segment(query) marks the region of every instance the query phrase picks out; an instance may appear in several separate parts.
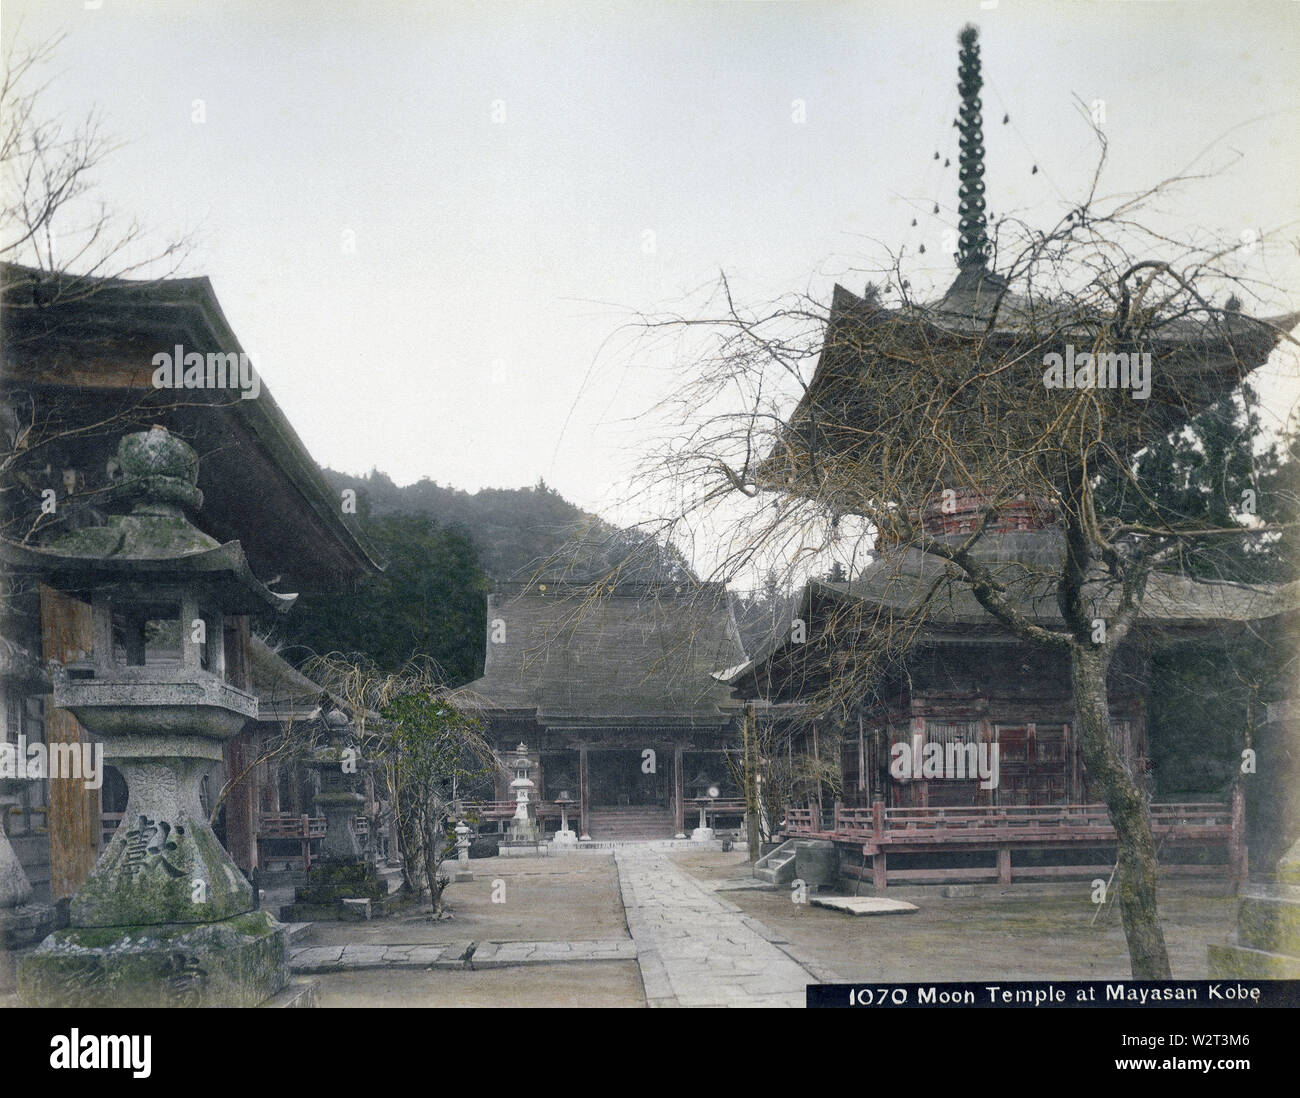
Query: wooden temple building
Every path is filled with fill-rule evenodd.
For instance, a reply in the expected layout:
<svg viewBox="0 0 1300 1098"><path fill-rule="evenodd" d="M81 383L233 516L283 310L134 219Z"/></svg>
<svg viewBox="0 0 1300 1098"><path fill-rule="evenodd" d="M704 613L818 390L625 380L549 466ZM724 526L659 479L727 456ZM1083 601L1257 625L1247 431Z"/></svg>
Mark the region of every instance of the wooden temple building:
<svg viewBox="0 0 1300 1098"><path fill-rule="evenodd" d="M986 610L943 549L965 549L1023 621L1068 635L1058 597L1066 548L1060 517L1048 502L988 486L978 475L1001 476L1000 455L963 454L957 463L925 432L930 403L943 404L943 416L1006 424L1005 448L1034 448L1038 425L1052 423L1070 394L1054 394L1040 381L1045 350L1100 345L1115 321L1102 313L1023 296L993 270L984 206L979 61L974 28L961 35L961 223L956 280L937 302L888 306L875 294L860 296L836 285L816 372L755 480L773 492L816 497L830 509L854 514L856 477L906 451L910 459L897 465L900 522L879 532L873 560L849 581L809 583L798 612L807 630L781 632L725 678L740 700L756 704L763 719L799 725L815 710L844 736L840 797L791 807L785 833L836 839L875 885L931 877L969 879L1109 871L1110 863L1081 853L1114 845L1108 815L1079 751L1069 651L1029 643ZM1150 353L1149 391L1099 393L1109 454L1123 461L1232 391L1300 320L1294 315L1259 321L1235 311L1144 326L1123 349ZM1109 666L1110 730L1123 765L1141 790L1151 793L1147 707L1150 653L1157 647L1249 627L1296 631L1300 584L1257 586L1206 582L1157 570L1150 574L1140 614ZM1219 867L1239 879L1245 867L1239 782L1230 790L1211 790L1203 803L1152 806L1155 834L1165 862L1182 846L1226 847ZM1122 585L1095 561L1082 576L1083 599L1097 622L1115 615ZM970 773L994 747L999 769L994 781ZM948 764L927 774L920 762L928 754ZM962 364L946 376L940 363Z"/></svg>
<svg viewBox="0 0 1300 1098"><path fill-rule="evenodd" d="M115 453L122 436L157 425L182 438L197 452L201 528L223 543L237 540L253 574L281 592L345 591L381 564L323 479L317 465L264 385L251 396L235 386L233 369L224 387L158 388L155 355L185 352L236 363L244 352L206 278L143 281L54 276L7 264L3 270L5 326L0 395L7 466L0 536L17 546L37 546L72 529L103 523L103 493L122 476ZM244 775L225 799L222 838L236 864L247 874L258 865L258 836L264 816L303 809L303 798L290 776L258 763L259 745L285 719L305 719L322 693L257 640L248 616L227 616L220 631L226 681L260 695L265 715L227 743L225 761L205 780L205 795L214 797L229 775ZM93 649L90 607L33 577L6 575L1 670L5 742L83 742L86 735L71 714L48 705L48 662L72 663ZM94 867L106 827L110 832L124 806L125 792L111 774L99 790L66 780L27 782L7 807L7 832L41 898L56 901L73 895Z"/></svg>
<svg viewBox="0 0 1300 1098"><path fill-rule="evenodd" d="M597 586L567 582L503 583L488 599L485 674L463 691L480 708L495 749L506 758L522 743L527 748L543 826L553 831L561 816L554 800L569 791L580 834L592 840L670 838L690 832L694 811L711 786L719 789L710 810L735 817L740 811L740 794L723 754L734 743L739 709L713 671L738 664L744 655L726 591L719 585L642 582ZM484 806L490 817L514 811L506 774L499 783L496 806Z"/></svg>

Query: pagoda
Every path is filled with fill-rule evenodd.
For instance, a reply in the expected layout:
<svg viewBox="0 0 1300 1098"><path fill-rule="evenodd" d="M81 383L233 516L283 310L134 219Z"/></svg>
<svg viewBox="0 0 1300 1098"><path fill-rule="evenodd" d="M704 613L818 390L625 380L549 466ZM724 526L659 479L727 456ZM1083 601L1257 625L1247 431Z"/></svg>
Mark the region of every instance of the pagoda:
<svg viewBox="0 0 1300 1098"><path fill-rule="evenodd" d="M871 287L862 297L836 285L815 374L753 480L767 491L815 498L832 513L867 515L877 528L877 555L849 581L810 581L794 614L807 624L807 639L778 632L742 665L719 674L742 700L756 700L767 719L806 724L814 712L844 730L843 805L903 808L1080 805L1099 797L1079 750L1069 654L1024 642L988 612L938 549L964 547L1025 621L1061 632L1065 627L1057 601L1066 540L1050 491L1052 479L1076 473L1065 445L1037 483L1004 456L1029 451L1058 418L1078 410L1043 380L1045 356L1076 346L1149 356L1148 394L1095 387L1085 399L1105 420L1108 452L1121 463L1228 394L1266 359L1300 315L1253 319L1233 310L1164 320L1132 310L1118 329L1115 315L1076 301L1060 302L1013 290L1011 279L995 271L985 201L979 48L976 29L968 26L960 34L958 274L942 297L925 305L907 300L891 307ZM1300 584L1256 588L1199 582L1185 576L1152 572L1139 620L1109 669L1110 732L1128 771L1150 793L1146 701L1149 647L1268 622L1291 622L1300 603ZM898 745L999 745L1001 770L997 783L893 775L890 764ZM1005 453L956 453L935 443L939 421L954 434L965 416L1005 430ZM1122 596L1116 581L1096 565L1082 578L1084 601L1104 621ZM866 497L860 472L885 467L896 472L897 504Z"/></svg>

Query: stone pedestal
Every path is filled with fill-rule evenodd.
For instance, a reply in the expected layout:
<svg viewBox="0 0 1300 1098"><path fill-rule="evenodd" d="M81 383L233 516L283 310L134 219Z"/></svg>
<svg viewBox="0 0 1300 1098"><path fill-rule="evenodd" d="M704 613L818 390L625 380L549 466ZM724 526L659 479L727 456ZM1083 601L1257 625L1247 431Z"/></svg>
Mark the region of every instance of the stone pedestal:
<svg viewBox="0 0 1300 1098"><path fill-rule="evenodd" d="M319 795L313 801L315 808L326 818L326 834L322 841L321 854L323 858L344 862L358 862L363 860L361 847L357 839L352 823L364 801L363 795L343 791L333 790Z"/></svg>
<svg viewBox="0 0 1300 1098"><path fill-rule="evenodd" d="M715 833L713 828L707 826L706 806L702 802L699 807L700 814L699 825L692 831L691 840L700 842L711 841L715 839Z"/></svg>
<svg viewBox="0 0 1300 1098"><path fill-rule="evenodd" d="M1209 974L1211 978L1278 979L1300 979L1300 841L1296 841L1277 865L1276 884L1255 884L1248 887L1240 902L1236 943L1208 946Z"/></svg>
<svg viewBox="0 0 1300 1098"><path fill-rule="evenodd" d="M54 910L49 905L30 903L8 908L0 908L0 995L12 993L17 987L17 963L19 952L33 946L47 936L54 926Z"/></svg>
<svg viewBox="0 0 1300 1098"><path fill-rule="evenodd" d="M568 807L571 802L566 791L562 796L564 799L557 801L561 810L561 821L560 828L556 831L552 840L552 845L561 848L577 846L579 841L577 834L569 828L567 816Z"/></svg>
<svg viewBox="0 0 1300 1098"><path fill-rule="evenodd" d="M508 823L506 835L506 843L537 843L540 839L540 834L537 822L530 818L521 819L513 818Z"/></svg>
<svg viewBox="0 0 1300 1098"><path fill-rule="evenodd" d="M122 773L128 784L128 805L122 823L89 878L70 903L70 926L49 936L19 964L19 994L25 1006L254 1006L279 994L289 981L285 929L267 913L254 910L252 889L213 834L199 800L199 782L209 762L221 759L220 738L242 725L256 700L214 679L147 684L56 680L55 703L70 709L93 735L105 735L107 756ZM170 695L208 702L192 706L154 704Z"/></svg>
<svg viewBox="0 0 1300 1098"><path fill-rule="evenodd" d="M1237 941L1231 944L1208 946L1208 965L1210 978L1269 979L1300 979L1300 885L1254 885L1241 899L1238 916Z"/></svg>
<svg viewBox="0 0 1300 1098"><path fill-rule="evenodd" d="M286 928L265 911L252 911L222 921L191 925L181 924L94 928L72 927L54 933L23 960L20 970L20 996L25 1005L60 1007L257 1006L281 992L288 983Z"/></svg>

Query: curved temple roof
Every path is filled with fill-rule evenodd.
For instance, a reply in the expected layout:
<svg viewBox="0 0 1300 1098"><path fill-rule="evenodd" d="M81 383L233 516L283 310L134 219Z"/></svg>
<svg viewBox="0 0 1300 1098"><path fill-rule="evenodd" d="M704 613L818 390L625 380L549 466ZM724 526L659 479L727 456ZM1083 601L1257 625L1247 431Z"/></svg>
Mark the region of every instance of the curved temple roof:
<svg viewBox="0 0 1300 1098"><path fill-rule="evenodd" d="M716 667L737 663L744 656L725 590L718 584L701 585L623 584L594 595L592 587L552 584L513 587L489 598L487 661L484 676L463 689L488 709L532 711L546 725L716 725L729 718L733 707L728 690L711 676Z"/></svg>

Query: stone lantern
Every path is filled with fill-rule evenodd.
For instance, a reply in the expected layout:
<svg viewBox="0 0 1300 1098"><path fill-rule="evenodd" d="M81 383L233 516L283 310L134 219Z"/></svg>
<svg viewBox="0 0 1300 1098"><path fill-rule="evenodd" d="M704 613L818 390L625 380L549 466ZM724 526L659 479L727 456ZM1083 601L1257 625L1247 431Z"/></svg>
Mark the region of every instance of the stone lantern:
<svg viewBox="0 0 1300 1098"><path fill-rule="evenodd" d="M362 860L362 851L352 824L366 798L357 788L361 780L362 763L358 761L356 748L351 745L349 734L351 723L346 715L336 707L323 717L330 737L328 745L315 752L304 765L317 772L319 785L313 804L326 820L326 832L322 845L322 857L342 863L355 863Z"/></svg>
<svg viewBox="0 0 1300 1098"><path fill-rule="evenodd" d="M569 790L567 781L561 783L561 789L554 801L561 811L561 824L552 841L554 846L561 847L577 846L578 842L578 835L568 827L567 811L569 807L576 803Z"/></svg>
<svg viewBox="0 0 1300 1098"><path fill-rule="evenodd" d="M110 491L110 504L131 506L101 526L72 531L40 550L6 544L7 561L91 605L93 649L88 659L52 669L54 706L70 710L128 782L128 803L122 822L87 880L71 900L68 927L49 936L19 966L20 997L27 1006L256 1005L278 994L288 982L285 929L266 912L254 909L254 891L213 834L199 800L203 771L222 760L222 744L258 714L257 698L225 679L224 617L289 608L296 596L272 593L252 575L238 541L221 545L189 521L201 506L197 456L190 446L161 427L123 437L117 453L123 479Z"/></svg>
<svg viewBox="0 0 1300 1098"><path fill-rule="evenodd" d="M462 817L457 823L454 829L458 856L458 866L454 878L454 882L468 882L474 879L473 871L469 867L469 852L471 844L471 830Z"/></svg>
<svg viewBox="0 0 1300 1098"><path fill-rule="evenodd" d="M534 843L538 840L538 825L530 812L531 790L535 788L535 784L527 775L534 765L528 756L526 745L521 742L509 762L510 769L515 775L509 786L514 793L516 802L515 812L507 828L507 842Z"/></svg>
<svg viewBox="0 0 1300 1098"><path fill-rule="evenodd" d="M699 805L700 816L699 825L692 832L691 837L692 841L709 841L715 838L714 829L708 826L707 809L720 794L720 790L702 769L699 774L687 785Z"/></svg>

